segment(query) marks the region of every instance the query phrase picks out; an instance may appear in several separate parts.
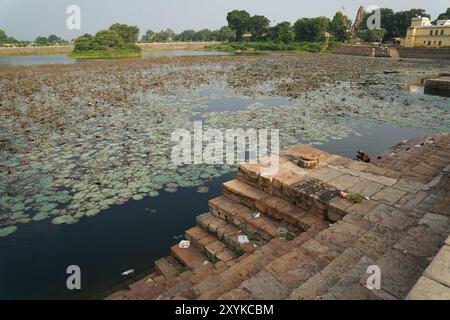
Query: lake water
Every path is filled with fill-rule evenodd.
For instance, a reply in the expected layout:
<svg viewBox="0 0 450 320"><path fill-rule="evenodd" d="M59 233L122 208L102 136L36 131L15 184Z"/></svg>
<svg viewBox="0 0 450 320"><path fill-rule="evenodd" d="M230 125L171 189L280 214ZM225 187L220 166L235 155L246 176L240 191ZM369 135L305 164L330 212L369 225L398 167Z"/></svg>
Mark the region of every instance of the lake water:
<svg viewBox="0 0 450 320"><path fill-rule="evenodd" d="M70 58L63 54L56 55L41 55L19 56L0 56L0 65L29 65L48 64L71 63L81 62L90 60L92 59L76 59ZM184 50L168 50L166 51L143 52L143 57L159 56L171 56L175 57L186 56L216 56L233 55L233 53L227 52L194 51Z"/></svg>
<svg viewBox="0 0 450 320"><path fill-rule="evenodd" d="M196 193L196 188L180 188L175 194L163 192L156 198L147 197L139 201L132 201L120 206L113 206L94 218L84 219L74 225L55 225L47 221L24 224L11 236L0 239L0 299L32 299L53 298L57 299L100 298L123 287L126 283L150 273L155 260L170 253L170 246L178 242L177 237L196 224L195 219L197 215L207 211L208 200L222 193L222 183L233 178L236 173L232 173L207 183L210 190L207 194ZM352 135L340 140L331 140L318 147L323 150L352 158L358 149L365 149L373 159L379 154L402 140L421 136L425 133L421 130L397 128L384 124L361 124L358 135ZM82 291L70 291L66 289L66 267L74 264L80 266L82 274ZM134 278L124 278L120 273L133 267L136 271ZM156 213L150 213L148 209L156 209Z"/></svg>
<svg viewBox="0 0 450 320"><path fill-rule="evenodd" d="M48 64L71 63L77 62L78 60L67 57L66 55L61 54L59 55L34 55L28 56L0 56L0 65L27 65Z"/></svg>

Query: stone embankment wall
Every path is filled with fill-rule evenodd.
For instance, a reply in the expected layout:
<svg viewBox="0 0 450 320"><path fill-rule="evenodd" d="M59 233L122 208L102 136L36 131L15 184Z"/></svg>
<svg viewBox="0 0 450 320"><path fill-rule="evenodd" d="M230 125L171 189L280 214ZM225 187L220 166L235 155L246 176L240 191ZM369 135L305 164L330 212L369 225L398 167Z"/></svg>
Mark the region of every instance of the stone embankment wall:
<svg viewBox="0 0 450 320"><path fill-rule="evenodd" d="M429 59L450 60L450 48L405 48L401 47L395 48L382 47L366 46L342 46L336 50L336 54L354 55L358 56L379 57L406 58L425 59Z"/></svg>
<svg viewBox="0 0 450 320"><path fill-rule="evenodd" d="M450 60L450 48L397 48L398 51L401 58L406 58L427 59Z"/></svg>
<svg viewBox="0 0 450 320"><path fill-rule="evenodd" d="M398 58L399 56L398 51L394 48L381 47L365 46L342 46L336 50L336 54L353 55L361 56L376 57L385 57Z"/></svg>
<svg viewBox="0 0 450 320"><path fill-rule="evenodd" d="M425 93L427 94L438 95L448 97L450 97L450 77L442 77L440 78L426 80L425 85Z"/></svg>

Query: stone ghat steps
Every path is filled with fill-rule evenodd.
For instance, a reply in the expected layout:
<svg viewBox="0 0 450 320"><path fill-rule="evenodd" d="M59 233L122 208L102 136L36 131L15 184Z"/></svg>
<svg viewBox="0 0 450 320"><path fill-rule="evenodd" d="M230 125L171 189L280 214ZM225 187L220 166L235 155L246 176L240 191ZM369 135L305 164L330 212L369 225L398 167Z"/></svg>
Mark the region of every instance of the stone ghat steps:
<svg viewBox="0 0 450 320"><path fill-rule="evenodd" d="M297 206L291 204L287 201L278 197L262 191L254 187L247 184L243 181L236 179L223 184L224 188L224 196L239 204L243 205L253 210L256 210L278 221L282 221L291 227L298 229L297 233L307 230L312 227L319 229L324 229L328 227L328 225L324 220L323 216L316 216Z"/></svg>
<svg viewBox="0 0 450 320"><path fill-rule="evenodd" d="M269 241L274 238L279 236L287 230L292 235L297 234L300 232L297 228L271 218L261 213L257 219L255 215L257 211L237 203L225 196L219 196L209 201L209 205L211 209L211 213L215 216L220 218L228 222L241 230L246 234L260 241Z"/></svg>
<svg viewBox="0 0 450 320"><path fill-rule="evenodd" d="M221 271L220 273L210 276L200 283L192 287L190 291L190 298L203 300L208 299L217 299L231 290L235 289L241 283L261 270L268 264L285 253L290 251L294 247L307 240L318 230L314 229L310 230L302 234L291 241L281 238L274 238L262 247L258 247L253 253L242 256L236 263Z"/></svg>
<svg viewBox="0 0 450 320"><path fill-rule="evenodd" d="M297 166L298 154L315 151L308 146L300 146L283 152L280 157L280 170L273 176L263 173L259 164L239 165L238 178L224 184L225 194L209 201L210 211L197 217L197 226L186 231L186 238L192 242L188 249L180 249L177 244L171 248L171 256L158 260L155 265L157 272L130 286L130 290L111 295L111 299L404 299L450 232L449 192L450 180L448 158L442 159L441 154L450 154L450 138L448 134L443 141L441 136L435 137L433 143L422 147L439 171L427 169L427 174L412 175L419 160L397 156L395 161L410 167L411 171L399 172L388 166L378 166L358 162L321 152L320 164L314 169L304 169ZM382 289L374 291L366 288L367 268L377 264L382 271ZM348 192L360 192L368 197L357 203L339 197L340 190ZM242 237L245 233L250 243L241 243ZM411 149L402 151L407 153L419 151Z"/></svg>
<svg viewBox="0 0 450 320"><path fill-rule="evenodd" d="M194 227L203 230L204 236L211 234L223 243L230 249L238 255L240 255L253 252L257 247L264 245L266 241L257 239L257 237L253 234L248 235L232 224L216 216L210 212L197 216L197 220L199 227ZM240 235L247 235L248 243L242 243L238 240ZM218 257L221 261L220 257Z"/></svg>

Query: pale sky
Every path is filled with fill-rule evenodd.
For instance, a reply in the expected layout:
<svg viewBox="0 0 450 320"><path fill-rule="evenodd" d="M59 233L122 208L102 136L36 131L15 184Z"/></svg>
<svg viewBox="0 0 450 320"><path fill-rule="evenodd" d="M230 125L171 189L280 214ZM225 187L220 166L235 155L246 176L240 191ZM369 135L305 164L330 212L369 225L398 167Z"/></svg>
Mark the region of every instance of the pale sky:
<svg viewBox="0 0 450 320"><path fill-rule="evenodd" d="M439 13L445 12L446 8L450 6L450 0L368 0L316 0L312 1L296 0L125 0L0 0L0 27L9 35L21 40L34 40L38 35L45 36L54 34L69 40L85 33L95 34L98 30L106 28L116 22L126 23L139 26L142 35L149 28L155 31L170 28L177 32L187 29L200 29L204 28L215 29L227 24L226 19L227 12L234 9L247 10L251 14L261 14L266 16L274 23L285 21L295 22L298 18L319 16L323 15L331 18L337 10L344 7L346 13L353 21L360 5L368 6L373 5L392 8L395 12L415 8L425 8L434 20ZM67 15L66 8L71 4L78 5L81 9L81 30L69 30L66 26Z"/></svg>

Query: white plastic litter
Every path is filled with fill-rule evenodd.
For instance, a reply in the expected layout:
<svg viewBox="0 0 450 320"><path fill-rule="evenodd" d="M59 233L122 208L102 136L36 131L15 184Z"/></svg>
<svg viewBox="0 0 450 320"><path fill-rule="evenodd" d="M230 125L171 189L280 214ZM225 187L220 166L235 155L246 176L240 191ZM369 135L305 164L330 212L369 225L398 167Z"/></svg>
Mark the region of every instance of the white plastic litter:
<svg viewBox="0 0 450 320"><path fill-rule="evenodd" d="M240 244L250 243L249 242L249 240L247 235L238 235L238 240Z"/></svg>
<svg viewBox="0 0 450 320"><path fill-rule="evenodd" d="M122 273L121 275L126 276L134 273L134 269L129 269L131 270L128 270Z"/></svg>
<svg viewBox="0 0 450 320"><path fill-rule="evenodd" d="M289 232L288 231L286 227L280 226L279 228L278 226L277 232L281 234L285 234Z"/></svg>
<svg viewBox="0 0 450 320"><path fill-rule="evenodd" d="M184 249L186 249L190 247L190 241L188 240L183 240L179 242L179 248Z"/></svg>
<svg viewBox="0 0 450 320"><path fill-rule="evenodd" d="M206 259L203 263L204 266L209 264L209 261L207 260Z"/></svg>
<svg viewBox="0 0 450 320"><path fill-rule="evenodd" d="M259 211L256 211L256 212L252 214L252 217L255 219L259 218L261 214Z"/></svg>

